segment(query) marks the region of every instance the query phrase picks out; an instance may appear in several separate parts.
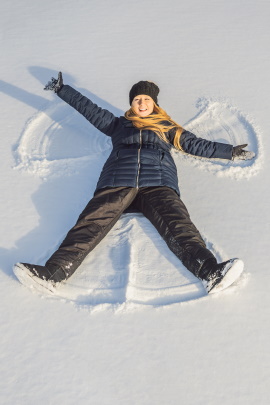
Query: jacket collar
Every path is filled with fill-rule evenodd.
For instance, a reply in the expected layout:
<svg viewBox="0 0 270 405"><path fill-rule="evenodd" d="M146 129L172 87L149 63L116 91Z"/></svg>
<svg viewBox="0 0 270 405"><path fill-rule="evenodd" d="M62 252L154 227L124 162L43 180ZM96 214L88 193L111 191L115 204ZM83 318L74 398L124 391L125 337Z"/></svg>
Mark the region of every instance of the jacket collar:
<svg viewBox="0 0 270 405"><path fill-rule="evenodd" d="M132 123L132 121L128 120L123 116L122 117L121 115L120 120L123 126L127 127L131 127L135 128L134 127Z"/></svg>

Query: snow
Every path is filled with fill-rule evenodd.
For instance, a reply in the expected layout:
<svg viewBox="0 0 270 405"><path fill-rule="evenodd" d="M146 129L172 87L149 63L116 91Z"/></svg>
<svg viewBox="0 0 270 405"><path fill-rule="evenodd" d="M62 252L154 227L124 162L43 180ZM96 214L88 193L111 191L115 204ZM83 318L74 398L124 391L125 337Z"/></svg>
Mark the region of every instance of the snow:
<svg viewBox="0 0 270 405"><path fill-rule="evenodd" d="M269 206L268 118L270 81L269 28L269 2L261 0L211 1L148 0L135 2L99 0L58 1L2 0L0 22L2 55L0 89L2 141L0 165L1 187L0 277L1 301L1 357L0 402L6 405L59 404L133 404L137 405L174 404L268 404L269 400L269 274L268 268L270 219ZM44 84L59 71L63 72L64 82L75 87L103 107L120 116L128 107L128 90L138 80L154 80L161 89L159 104L180 124L206 138L236 144L247 143L257 156L253 161L210 161L173 153L178 168L181 194L194 222L219 260L240 257L245 263L245 272L234 286L219 294L206 296L200 282L184 269L146 219L140 214L125 214L67 284L61 287L60 297L45 297L23 287L14 276L11 266L18 261L42 264L54 250L92 195L102 166L111 149L109 139L90 126L85 120L52 93L43 91Z"/></svg>

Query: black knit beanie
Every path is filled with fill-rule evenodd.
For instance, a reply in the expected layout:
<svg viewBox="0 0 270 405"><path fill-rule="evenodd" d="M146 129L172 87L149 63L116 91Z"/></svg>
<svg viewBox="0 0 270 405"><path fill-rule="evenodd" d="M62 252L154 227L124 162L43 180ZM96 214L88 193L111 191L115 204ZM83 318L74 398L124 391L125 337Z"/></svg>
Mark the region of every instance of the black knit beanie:
<svg viewBox="0 0 270 405"><path fill-rule="evenodd" d="M138 95L147 95L151 97L158 106L158 102L157 97L159 93L159 88L155 83L147 81L141 81L133 85L130 91L129 96L130 105L131 105L134 98Z"/></svg>

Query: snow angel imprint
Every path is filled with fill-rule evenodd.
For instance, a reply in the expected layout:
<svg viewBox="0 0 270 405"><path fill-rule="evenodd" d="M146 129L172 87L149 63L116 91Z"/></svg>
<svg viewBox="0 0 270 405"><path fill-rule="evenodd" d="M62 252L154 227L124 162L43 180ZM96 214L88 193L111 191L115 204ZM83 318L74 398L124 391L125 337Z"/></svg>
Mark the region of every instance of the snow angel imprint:
<svg viewBox="0 0 270 405"><path fill-rule="evenodd" d="M61 72L59 72L58 79L52 78L44 89L54 91L58 96L81 114L100 131L110 137L113 147L110 155L105 163L100 175L94 195L78 218L73 228L69 231L61 244L44 265L17 263L14 267L15 274L23 284L41 289L46 292L57 293L57 285L71 277L86 257L106 235L126 210L136 210L142 213L155 227L172 251L190 272L200 279L208 293L218 292L232 284L243 272L243 262L237 258L218 263L213 253L207 247L200 233L191 220L188 211L180 197L176 167L171 152L173 147L187 154L212 159L252 159L255 154L244 149L247 145L234 145L211 141L198 137L180 126L158 105L159 88L154 82L141 81L133 85L129 93L130 107L124 116L116 117L109 111L100 107L68 85L64 85Z"/></svg>

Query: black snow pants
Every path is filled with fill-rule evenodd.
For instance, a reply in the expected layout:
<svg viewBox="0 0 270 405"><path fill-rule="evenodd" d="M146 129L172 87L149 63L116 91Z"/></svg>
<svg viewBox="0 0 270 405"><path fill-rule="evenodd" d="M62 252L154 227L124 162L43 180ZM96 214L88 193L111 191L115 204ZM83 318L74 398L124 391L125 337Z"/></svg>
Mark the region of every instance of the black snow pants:
<svg viewBox="0 0 270 405"><path fill-rule="evenodd" d="M201 269L206 260L210 259L216 260L213 255L207 248L198 230L191 221L189 214L183 202L174 190L168 187L158 187L132 188L128 187L106 188L98 190L80 215L74 227L69 231L61 245L46 262L46 266L58 267L64 271L66 278L70 277L75 271L85 258L105 236L115 224L125 210L136 210L141 212L155 227L167 244L170 249L181 261L188 270L198 277Z"/></svg>

